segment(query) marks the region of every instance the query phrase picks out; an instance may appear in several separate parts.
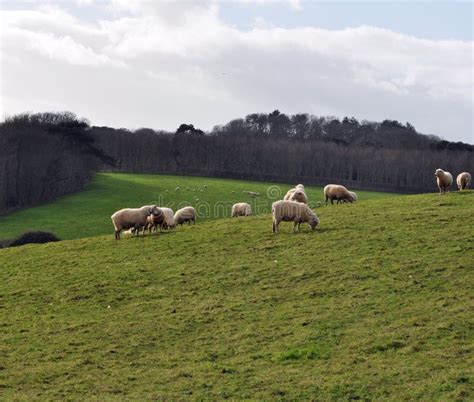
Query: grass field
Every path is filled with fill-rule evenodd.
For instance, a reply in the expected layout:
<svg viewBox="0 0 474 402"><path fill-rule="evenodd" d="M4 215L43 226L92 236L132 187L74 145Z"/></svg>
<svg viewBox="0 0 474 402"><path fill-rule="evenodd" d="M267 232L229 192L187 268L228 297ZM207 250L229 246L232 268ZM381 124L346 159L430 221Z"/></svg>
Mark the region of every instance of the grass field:
<svg viewBox="0 0 474 402"><path fill-rule="evenodd" d="M114 241L111 235L0 250L0 399L179 400L187 399L340 400L474 400L474 330L474 191L440 197L436 194L373 199L358 203L318 208L321 225L312 233L307 226L298 234L291 234L291 225L282 223L280 235L272 235L270 215L202 222L173 232ZM125 178L103 175L82 200L102 198L97 193L101 178L111 177L116 184ZM74 196L58 203L73 203ZM148 176L141 176L146 189ZM152 176L148 188L155 188Z"/></svg>
<svg viewBox="0 0 474 402"><path fill-rule="evenodd" d="M236 202L249 202L258 214L269 212L273 201L283 198L287 190L295 185L275 185L270 183L191 177L138 174L101 173L96 175L89 189L83 192L71 195L49 204L17 212L0 218L0 239L12 238L27 230L41 230L52 231L61 239L83 238L103 234L114 233L110 217L116 210L127 207L138 207L143 205L156 204L170 207L174 210L187 205L196 206L200 220L214 219L230 215L231 205ZM393 196L393 194L357 191L361 201L380 197ZM322 188L308 187L307 192L310 199L314 202L323 198ZM258 191L261 195L255 198L243 193L243 191ZM180 191L175 191L176 187L180 187Z"/></svg>

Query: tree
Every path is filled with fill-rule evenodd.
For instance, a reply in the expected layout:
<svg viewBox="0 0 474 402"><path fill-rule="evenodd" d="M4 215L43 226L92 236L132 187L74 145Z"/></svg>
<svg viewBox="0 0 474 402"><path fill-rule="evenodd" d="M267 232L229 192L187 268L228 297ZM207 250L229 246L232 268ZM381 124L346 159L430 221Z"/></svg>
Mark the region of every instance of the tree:
<svg viewBox="0 0 474 402"><path fill-rule="evenodd" d="M196 129L193 124L186 124L182 123L178 128L175 133L177 135L181 134L190 135L204 135L204 131L200 129Z"/></svg>

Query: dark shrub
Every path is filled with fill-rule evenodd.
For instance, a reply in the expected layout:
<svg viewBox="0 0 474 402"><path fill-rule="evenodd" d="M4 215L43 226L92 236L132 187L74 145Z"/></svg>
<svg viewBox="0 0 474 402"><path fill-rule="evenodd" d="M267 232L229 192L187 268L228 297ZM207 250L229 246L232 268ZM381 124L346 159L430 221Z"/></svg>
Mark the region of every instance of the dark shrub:
<svg viewBox="0 0 474 402"><path fill-rule="evenodd" d="M9 245L11 247L19 246L32 243L40 243L55 242L61 240L56 237L53 233L41 231L33 231L31 232L26 232L17 238L12 241Z"/></svg>
<svg viewBox="0 0 474 402"><path fill-rule="evenodd" d="M9 247L9 246L11 242L11 240L0 240L0 249L3 248Z"/></svg>

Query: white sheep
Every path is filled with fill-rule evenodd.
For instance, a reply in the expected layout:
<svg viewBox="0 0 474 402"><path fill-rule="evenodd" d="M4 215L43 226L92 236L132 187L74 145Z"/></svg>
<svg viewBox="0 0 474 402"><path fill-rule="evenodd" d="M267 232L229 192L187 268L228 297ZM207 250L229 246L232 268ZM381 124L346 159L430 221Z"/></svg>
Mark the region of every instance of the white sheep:
<svg viewBox="0 0 474 402"><path fill-rule="evenodd" d="M272 210L273 222L272 229L273 233L278 233L278 228L281 221L290 222L294 222L293 232L299 231L300 225L302 223L308 223L313 230L319 223L319 220L315 213L310 209L308 205L301 203L292 201L280 200L282 201L277 201L272 204Z"/></svg>
<svg viewBox="0 0 474 402"><path fill-rule="evenodd" d="M438 186L440 192L439 193L440 195L444 193L449 192L451 184L452 184L453 180L453 178L450 172L445 171L441 169L437 169L435 172L435 177L437 178L437 182Z"/></svg>
<svg viewBox="0 0 474 402"><path fill-rule="evenodd" d="M111 217L115 231L115 239L118 240L120 239L120 234L122 230L132 229L132 232L139 232L140 228L145 227L147 218L150 215L159 215L160 212L157 206L153 205L151 206L144 206L140 208L128 208L122 209L114 213Z"/></svg>
<svg viewBox="0 0 474 402"><path fill-rule="evenodd" d="M174 213L172 209L164 207L160 207L163 213L163 218L164 216L163 222L161 225L161 229L173 229L177 226L176 225L174 218Z"/></svg>
<svg viewBox="0 0 474 402"><path fill-rule="evenodd" d="M194 225L196 221L196 210L192 206L188 206L180 209L174 214L174 218L175 222L176 225L180 224L181 226L186 222L188 222L189 226L192 221Z"/></svg>
<svg viewBox="0 0 474 402"><path fill-rule="evenodd" d="M241 203L237 203L232 206L231 217L246 216L248 216L252 215L251 206L247 203L243 202Z"/></svg>
<svg viewBox="0 0 474 402"><path fill-rule="evenodd" d="M459 190L461 191L466 189L469 188L471 181L471 174L467 172L461 172L457 177L456 182Z"/></svg>
<svg viewBox="0 0 474 402"><path fill-rule="evenodd" d="M287 192L284 198L284 200L296 201L301 203L308 204L308 198L306 194L305 189L303 184L298 184Z"/></svg>
<svg viewBox="0 0 474 402"><path fill-rule="evenodd" d="M332 205L334 202L332 201L336 200L338 204L344 202L348 202L352 203L357 200L357 195L354 193L351 194L347 188L341 185L329 184L324 187L324 194L327 206L328 200L330 200Z"/></svg>

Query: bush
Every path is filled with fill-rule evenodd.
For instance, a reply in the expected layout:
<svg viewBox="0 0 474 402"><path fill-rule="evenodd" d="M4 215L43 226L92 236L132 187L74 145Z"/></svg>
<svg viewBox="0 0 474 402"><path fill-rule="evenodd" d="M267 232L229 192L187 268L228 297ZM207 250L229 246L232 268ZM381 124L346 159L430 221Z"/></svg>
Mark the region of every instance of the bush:
<svg viewBox="0 0 474 402"><path fill-rule="evenodd" d="M26 232L21 235L9 243L9 247L14 247L32 243L43 244L41 243L54 242L61 240L56 237L53 233L41 231L33 231L29 232Z"/></svg>

